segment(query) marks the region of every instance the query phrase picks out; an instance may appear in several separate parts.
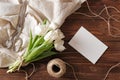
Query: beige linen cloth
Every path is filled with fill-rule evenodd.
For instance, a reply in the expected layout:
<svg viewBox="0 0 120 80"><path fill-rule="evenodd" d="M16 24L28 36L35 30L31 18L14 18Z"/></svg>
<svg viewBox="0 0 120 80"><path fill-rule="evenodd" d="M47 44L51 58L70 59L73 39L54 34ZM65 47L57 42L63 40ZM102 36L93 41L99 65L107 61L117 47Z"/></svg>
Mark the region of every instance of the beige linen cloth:
<svg viewBox="0 0 120 80"><path fill-rule="evenodd" d="M55 29L60 28L60 27L64 22L67 17L79 8L81 7L81 4L86 0L28 0L28 1L25 13L22 14L25 14L25 20L23 28L21 33L19 37L23 40L22 48L26 48L29 38L29 30L31 29L34 35L36 34L40 34L36 31L40 29L36 27L39 27L38 24L42 23L43 20L46 19L49 21L49 27L50 25L51 29ZM21 10L22 3L26 2L24 1L26 0L0 0L0 67L2 67L0 68L7 67L16 60L17 57L19 56L18 53L22 54L25 51L17 52L11 49L9 49L4 46L2 46L6 44L6 42L15 31L17 26L18 26L19 22L19 17ZM20 43L15 43L18 44Z"/></svg>

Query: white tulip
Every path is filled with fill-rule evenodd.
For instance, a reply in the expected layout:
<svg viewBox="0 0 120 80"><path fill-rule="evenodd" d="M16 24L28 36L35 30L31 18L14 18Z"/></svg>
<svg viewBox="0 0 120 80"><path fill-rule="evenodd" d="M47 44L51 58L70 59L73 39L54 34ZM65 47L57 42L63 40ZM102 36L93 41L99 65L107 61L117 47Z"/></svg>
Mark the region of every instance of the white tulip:
<svg viewBox="0 0 120 80"><path fill-rule="evenodd" d="M55 29L57 30L52 30L47 33L44 38L46 40L44 41L49 41L54 43L54 46L56 50L61 52L62 51L66 48L62 45L64 45L64 41L62 40L65 36L64 35L61 31L60 29Z"/></svg>
<svg viewBox="0 0 120 80"><path fill-rule="evenodd" d="M64 42L64 41L60 39L58 39L54 41L54 45L56 50L62 52L64 49L65 51Z"/></svg>
<svg viewBox="0 0 120 80"><path fill-rule="evenodd" d="M60 26L53 22L51 22L51 25L50 23L49 27L54 30L59 28Z"/></svg>
<svg viewBox="0 0 120 80"><path fill-rule="evenodd" d="M63 32L59 29L57 29L55 30L58 37L58 39L62 39L66 37L64 36Z"/></svg>
<svg viewBox="0 0 120 80"><path fill-rule="evenodd" d="M55 29L57 30L52 30L47 33L44 38L46 40L53 41L59 39L63 39L65 37L63 33L62 33L60 29Z"/></svg>
<svg viewBox="0 0 120 80"><path fill-rule="evenodd" d="M52 30L48 32L45 36L45 38L44 36L45 41L50 41L50 42L54 41L57 37L57 35L55 31L56 30Z"/></svg>
<svg viewBox="0 0 120 80"><path fill-rule="evenodd" d="M48 22L44 25L45 24L41 24L39 23L37 27L38 27L40 28L37 30L35 30L39 32L39 35L43 36L47 34L46 33L50 30L49 26L49 22L47 21ZM36 29L37 29L37 28L36 27Z"/></svg>

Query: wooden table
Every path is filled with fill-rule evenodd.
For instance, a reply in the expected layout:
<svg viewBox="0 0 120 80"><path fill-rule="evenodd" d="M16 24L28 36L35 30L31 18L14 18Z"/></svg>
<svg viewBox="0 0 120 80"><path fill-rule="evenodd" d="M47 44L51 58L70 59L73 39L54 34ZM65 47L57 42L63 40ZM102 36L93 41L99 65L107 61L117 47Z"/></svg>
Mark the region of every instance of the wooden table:
<svg viewBox="0 0 120 80"><path fill-rule="evenodd" d="M65 22L62 26L61 28L65 35L65 45L67 49L63 52L49 58L36 62L35 61L36 68L36 72L31 76L30 80L75 80L71 68L67 67L67 71L65 75L62 77L58 79L52 77L47 73L46 66L48 61L54 58L60 58L72 65L74 68L78 78L80 79L78 80L103 80L103 77L104 79L106 73L111 66L119 62L120 62L120 38L114 38L108 35L107 24L102 20L98 18L92 18L86 17L82 15L73 14L67 18ZM87 29L93 34L107 45L109 46L109 47L102 57L101 57L95 65L89 62L88 60L78 53L78 52L68 45L69 40L73 37L76 32L80 27L80 26L84 26ZM97 13L103 8L104 8L104 4L114 6L120 9L120 0L90 0L88 1L92 10ZM0 69L0 80L24 80L25 75L23 72L10 74L6 74L6 70L8 69ZM116 67L116 68L112 70L108 76L107 80L120 80L120 67ZM76 12L83 12L89 14L87 7L85 2L80 9ZM30 65L26 66L28 67L24 67L25 70L30 73L32 70L32 66ZM120 28L120 24L119 25L118 23L114 25ZM103 15L105 16L104 13ZM90 46L92 46L91 44ZM91 52L90 54L92 54Z"/></svg>

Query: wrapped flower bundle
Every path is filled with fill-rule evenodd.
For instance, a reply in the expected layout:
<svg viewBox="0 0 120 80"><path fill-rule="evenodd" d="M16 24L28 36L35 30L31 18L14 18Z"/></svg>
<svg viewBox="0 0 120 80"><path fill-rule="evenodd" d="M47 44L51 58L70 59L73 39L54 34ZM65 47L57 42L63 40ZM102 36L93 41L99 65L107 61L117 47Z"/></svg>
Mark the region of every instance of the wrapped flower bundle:
<svg viewBox="0 0 120 80"><path fill-rule="evenodd" d="M79 8L80 8L81 4L86 0L0 0L0 45L0 66L1 68L5 67L9 67L8 73L10 72L14 72L19 69L22 65L25 65L38 60L48 57L55 54L57 53L51 50L54 48L56 49L56 50L61 52L62 51L66 48L64 46L64 42L62 39L65 37L61 30L59 29L64 22L67 17ZM4 62L3 60L4 58Z"/></svg>

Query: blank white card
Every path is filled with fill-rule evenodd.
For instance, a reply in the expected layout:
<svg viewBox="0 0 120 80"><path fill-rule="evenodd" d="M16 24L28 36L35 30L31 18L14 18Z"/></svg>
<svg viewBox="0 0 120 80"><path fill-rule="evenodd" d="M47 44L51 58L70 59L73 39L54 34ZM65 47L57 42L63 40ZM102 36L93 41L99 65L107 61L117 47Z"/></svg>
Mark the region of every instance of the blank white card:
<svg viewBox="0 0 120 80"><path fill-rule="evenodd" d="M102 42L98 39L92 34L83 27L81 27L78 31L73 37L68 44L74 48L75 49L86 58L91 62L92 62L94 65L97 61L102 55L108 47L109 46L107 46Z"/></svg>

